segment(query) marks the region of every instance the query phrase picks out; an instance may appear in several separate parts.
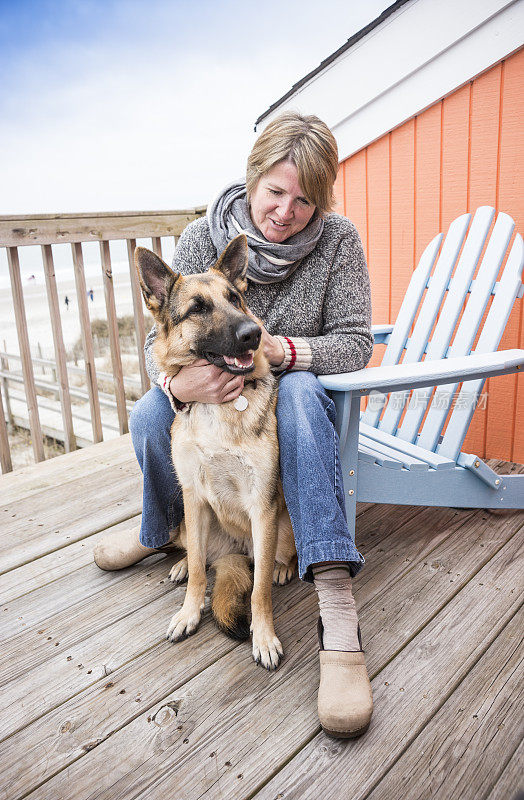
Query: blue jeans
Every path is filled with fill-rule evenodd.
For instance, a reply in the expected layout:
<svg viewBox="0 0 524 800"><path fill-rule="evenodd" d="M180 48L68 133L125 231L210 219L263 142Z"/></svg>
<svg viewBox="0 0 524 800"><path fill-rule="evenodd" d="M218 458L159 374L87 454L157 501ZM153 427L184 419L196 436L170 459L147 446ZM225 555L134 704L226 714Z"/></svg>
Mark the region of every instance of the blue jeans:
<svg viewBox="0 0 524 800"><path fill-rule="evenodd" d="M347 527L343 485L335 423L335 406L315 376L310 371L285 373L280 379L277 412L281 475L285 499L290 516L298 555L298 568L301 579L312 582L311 565L322 561L341 561L349 563L352 576L357 575L364 562ZM143 511L140 541L145 546L157 549L169 541L169 530L178 525L183 516L183 498L171 460L170 427L175 416L167 398L159 387L154 387L135 404L130 417L130 427L133 444L143 475Z"/></svg>

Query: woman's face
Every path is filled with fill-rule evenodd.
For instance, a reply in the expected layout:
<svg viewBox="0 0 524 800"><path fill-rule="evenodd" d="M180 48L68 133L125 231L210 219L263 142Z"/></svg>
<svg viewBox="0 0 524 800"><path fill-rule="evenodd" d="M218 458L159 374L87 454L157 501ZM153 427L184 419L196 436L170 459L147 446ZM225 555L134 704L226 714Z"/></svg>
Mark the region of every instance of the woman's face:
<svg viewBox="0 0 524 800"><path fill-rule="evenodd" d="M299 185L298 172L294 163L286 160L278 163L260 178L250 199L250 214L253 223L268 241L275 243L280 243L304 229L311 219L316 208L306 200Z"/></svg>

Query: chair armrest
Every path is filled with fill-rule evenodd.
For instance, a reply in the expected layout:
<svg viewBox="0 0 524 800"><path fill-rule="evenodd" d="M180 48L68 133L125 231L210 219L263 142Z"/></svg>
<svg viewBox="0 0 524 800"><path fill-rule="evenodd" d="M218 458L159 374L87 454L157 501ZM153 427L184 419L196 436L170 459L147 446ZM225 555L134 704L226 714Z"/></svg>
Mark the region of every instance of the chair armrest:
<svg viewBox="0 0 524 800"><path fill-rule="evenodd" d="M374 389L387 392L463 381L510 373L520 370L524 362L524 350L513 349L488 353L473 353L467 356L387 366L372 367L348 373L318 376L321 383L326 389L338 391L350 391L364 396Z"/></svg>
<svg viewBox="0 0 524 800"><path fill-rule="evenodd" d="M395 325L389 324L377 324L371 326L371 331L374 337L374 344L385 344L387 343Z"/></svg>

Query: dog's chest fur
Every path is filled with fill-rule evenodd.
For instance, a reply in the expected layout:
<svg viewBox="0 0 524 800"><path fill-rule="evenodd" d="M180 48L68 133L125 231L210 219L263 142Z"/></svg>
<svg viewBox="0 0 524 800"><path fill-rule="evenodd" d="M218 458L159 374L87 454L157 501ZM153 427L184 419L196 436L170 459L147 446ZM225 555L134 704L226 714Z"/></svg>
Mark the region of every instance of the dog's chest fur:
<svg viewBox="0 0 524 800"><path fill-rule="evenodd" d="M249 404L245 411L237 412L232 403L220 404L193 404L190 411L176 416L172 431L173 462L179 481L183 488L192 490L197 498L211 506L223 528L229 529L238 536L249 536L251 531L250 516L253 508L274 503L277 490L278 463L276 442L276 421L274 413L275 398L274 381L270 380L256 390L243 390Z"/></svg>

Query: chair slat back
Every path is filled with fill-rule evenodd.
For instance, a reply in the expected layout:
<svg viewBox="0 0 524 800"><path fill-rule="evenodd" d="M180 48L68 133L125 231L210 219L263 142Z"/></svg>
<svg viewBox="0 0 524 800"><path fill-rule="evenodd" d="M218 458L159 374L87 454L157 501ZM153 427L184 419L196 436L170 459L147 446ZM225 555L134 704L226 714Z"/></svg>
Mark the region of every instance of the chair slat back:
<svg viewBox="0 0 524 800"><path fill-rule="evenodd" d="M481 353L492 352L497 349L515 301L522 284L522 273L524 265L524 246L522 236L517 234L509 255L508 260L478 341L475 351ZM450 419L442 442L437 449L439 454L457 460L461 447L475 409L476 402L485 380L464 381L456 406ZM474 402L469 402L472 397L476 398Z"/></svg>
<svg viewBox="0 0 524 800"><path fill-rule="evenodd" d="M484 206L476 211L454 274L450 282L442 308L431 339L426 350L426 359L431 360L445 358L481 254L495 213L493 208ZM428 404L432 395L431 389L423 389L413 393L409 406L401 425L397 431L397 436L406 441L414 442L416 438ZM430 446L424 445L427 449L434 450L434 443Z"/></svg>
<svg viewBox="0 0 524 800"><path fill-rule="evenodd" d="M447 353L448 357L457 357L470 354L485 310L492 292L514 228L514 222L508 215L500 213L497 218L473 287L458 327L452 344ZM437 388L432 404L422 428L418 442L420 446L435 451L457 387L458 383ZM502 334L503 327L498 338L492 337L490 346L485 352L496 350ZM478 398L472 394L469 400L473 412ZM462 444L463 439L457 442L458 453ZM459 409L458 397L453 414ZM466 402L464 394L459 402ZM498 286L496 297L500 290Z"/></svg>
<svg viewBox="0 0 524 800"><path fill-rule="evenodd" d="M487 242L488 235L496 212L492 207L485 206L477 209L468 232L471 214L464 214L450 225L437 260L442 234L434 238L424 252L410 282L382 362L384 366L398 363L401 359L406 363L421 361L425 352L427 360L468 355L472 349L492 293L494 298L479 337L475 352L493 352L497 350L510 313L521 286L524 252L522 237L518 234L512 247L503 274L497 284L497 278L515 227L514 221L507 214L499 213ZM372 391L362 422L455 461L458 456L484 382L477 380L464 383L458 396L443 439L441 434L459 383L437 387L433 398L431 389L414 392L401 426L399 422L410 391L394 392L388 396ZM474 280L475 271L485 245L485 252Z"/></svg>
<svg viewBox="0 0 524 800"><path fill-rule="evenodd" d="M443 234L438 234L425 249L417 267L413 273L398 314L397 319L382 360L384 366L398 363L404 349L417 311L443 238ZM387 396L379 392L371 392L366 410L363 416L363 420L366 424L376 427Z"/></svg>
<svg viewBox="0 0 524 800"><path fill-rule="evenodd" d="M411 363L420 361L427 347L429 338L439 311L460 251L464 242L471 215L466 214L454 220L451 224L445 239L436 265L432 275L413 330L404 355L403 363ZM410 391L391 392L383 417L378 424L378 429L394 434L396 430Z"/></svg>

